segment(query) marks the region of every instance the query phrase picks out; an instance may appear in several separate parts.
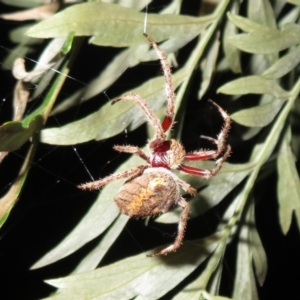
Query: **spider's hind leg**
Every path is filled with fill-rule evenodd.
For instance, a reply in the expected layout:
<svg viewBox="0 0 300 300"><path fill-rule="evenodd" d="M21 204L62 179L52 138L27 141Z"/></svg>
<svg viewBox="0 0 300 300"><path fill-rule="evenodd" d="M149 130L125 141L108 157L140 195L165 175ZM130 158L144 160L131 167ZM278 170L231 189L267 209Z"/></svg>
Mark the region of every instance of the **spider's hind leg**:
<svg viewBox="0 0 300 300"><path fill-rule="evenodd" d="M178 202L178 205L183 209L178 226L178 232L175 240L174 243L167 247L157 253L147 255L148 257L152 257L157 256L166 255L171 252L174 252L181 246L183 238L184 238L185 230L187 223L189 212L189 206L185 199L181 196Z"/></svg>

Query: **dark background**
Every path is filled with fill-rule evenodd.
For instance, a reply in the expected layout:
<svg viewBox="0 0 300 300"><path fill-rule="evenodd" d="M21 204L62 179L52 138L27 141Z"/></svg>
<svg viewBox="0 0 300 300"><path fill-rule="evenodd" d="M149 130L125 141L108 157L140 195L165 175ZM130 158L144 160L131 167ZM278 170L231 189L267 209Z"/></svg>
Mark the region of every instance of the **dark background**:
<svg viewBox="0 0 300 300"><path fill-rule="evenodd" d="M18 204L14 208L8 220L0 232L0 275L1 299L37 299L48 296L54 290L42 281L48 278L54 278L64 276L71 272L86 252L96 244L98 240L93 241L69 257L52 265L30 272L29 267L65 237L90 207L97 194L82 192L76 188L76 184L90 180L84 164L95 178L109 174L122 162L126 160L127 155L120 155L111 149L114 144L123 144L127 143L142 146L146 140L146 127L142 126L133 132L125 133L104 141L91 142L73 147L58 147L41 144ZM259 289L260 299L295 299L300 296L298 285L299 279L298 270L300 266L299 262L300 244L298 227L294 218L291 228L285 237L281 232L278 221L278 206L276 196L276 169L262 184L258 184L254 192L256 204L256 217L258 230L268 257L268 273L264 286ZM141 220L130 220L126 228L103 261L102 266L127 256L151 249L156 246L172 241L176 225L160 225L151 221L147 228ZM196 74L190 87L187 113L185 117L182 141L188 150L193 150L199 147L199 134L203 134L207 130L217 131L220 126L219 120L215 122L213 117L206 121L204 116L210 115L209 105L204 100L204 104L197 101L197 92L200 75ZM69 94L81 85L78 81L87 82L101 70L119 50L110 48L99 48L85 43L70 75L78 80L67 80L61 95ZM107 91L107 95L111 98L141 83L152 74L159 73L158 62L144 64L127 72ZM19 150L9 154L0 167L0 192L3 196L18 172L28 148L27 143ZM216 222L229 199L203 216L189 221L185 240L191 240L198 238L199 223L203 229L203 236L212 233ZM11 100L15 81L10 72L2 70L0 90L0 123L11 120ZM102 94L87 103L49 120L47 126L55 126L69 122L93 111L107 101L106 95ZM229 140L233 147L231 162L242 162L247 161L252 142L242 142L237 135L244 129L234 125ZM235 240L226 252L222 291L224 295L230 295L233 286L235 270ZM0 64L14 45L8 40L8 31L20 25L16 22L0 20ZM185 1L182 12L193 15L198 10L195 1ZM216 99L213 93L214 89L229 78L222 74L216 78L209 96ZM151 5L150 12L159 11L164 3L156 1ZM41 98L30 104L27 111L31 111L40 104ZM188 45L178 57L179 64L190 49ZM16 9L0 4L0 13ZM89 58L94 54L102 58L96 63ZM231 113L236 108L226 105L226 109ZM183 284L198 274L196 270ZM33 59L37 58L38 51L29 55ZM29 70L33 64L27 60L26 64ZM79 154L83 161L81 162L75 151ZM171 298L172 294L168 294L165 299ZM222 99L216 100L223 105Z"/></svg>

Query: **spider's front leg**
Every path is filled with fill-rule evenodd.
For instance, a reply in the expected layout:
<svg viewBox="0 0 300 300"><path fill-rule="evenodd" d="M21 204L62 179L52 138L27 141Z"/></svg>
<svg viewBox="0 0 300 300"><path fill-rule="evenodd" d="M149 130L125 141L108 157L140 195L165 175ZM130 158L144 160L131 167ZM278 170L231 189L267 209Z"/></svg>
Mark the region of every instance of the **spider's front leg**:
<svg viewBox="0 0 300 300"><path fill-rule="evenodd" d="M116 180L124 179L129 178L135 177L141 175L143 172L147 167L148 166L138 166L140 167L133 168L129 170L115 174L110 175L101 179L94 181L78 185L78 189L79 188L83 190L96 190Z"/></svg>
<svg viewBox="0 0 300 300"><path fill-rule="evenodd" d="M116 145L112 147L114 148L113 149L117 151L122 152L133 154L138 156L144 160L149 163L150 159L149 158L139 147L128 145L120 146L122 145Z"/></svg>
<svg viewBox="0 0 300 300"><path fill-rule="evenodd" d="M175 96L174 88L172 82L172 77L171 68L166 56L156 43L148 34L144 33L144 35L148 40L151 44L155 51L160 61L165 79L165 88L167 100L167 109L166 114L162 123L162 127L165 132L169 129L170 129L173 123L175 104L176 94Z"/></svg>
<svg viewBox="0 0 300 300"><path fill-rule="evenodd" d="M122 100L132 101L134 102L141 108L150 124L154 129L155 132L154 137L155 140L165 140L166 136L162 127L159 120L152 111L146 102L140 95L133 93L131 94L125 95L112 101L112 105L113 104Z"/></svg>
<svg viewBox="0 0 300 300"><path fill-rule="evenodd" d="M185 199L182 196L178 202L178 205L183 209L178 226L178 232L175 240L173 244L169 246L157 253L147 255L148 257L152 257L157 256L166 255L171 252L174 252L181 246L183 238L184 238L185 230L187 223L189 212L189 206Z"/></svg>

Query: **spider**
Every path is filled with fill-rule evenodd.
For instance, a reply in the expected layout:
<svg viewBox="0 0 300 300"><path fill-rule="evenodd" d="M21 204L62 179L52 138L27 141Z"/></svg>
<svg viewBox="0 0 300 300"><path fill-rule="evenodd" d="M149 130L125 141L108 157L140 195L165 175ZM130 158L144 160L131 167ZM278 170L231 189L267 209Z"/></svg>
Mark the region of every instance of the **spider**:
<svg viewBox="0 0 300 300"><path fill-rule="evenodd" d="M208 140L216 146L216 150L199 150L187 153L182 145L179 141L172 139L168 140L165 133L171 128L174 123L174 105L176 97L172 83L172 79L171 68L167 60L165 55L151 37L146 34L144 34L154 49L160 61L165 79L165 87L167 102L167 108L165 116L162 122L154 114L146 102L140 95L133 93L126 95L112 101L112 104L123 100L132 101L142 110L151 126L154 128L154 137L148 142L149 155L145 154L141 148L130 145L115 145L113 149L120 152L130 153L138 156L146 162L145 164L120 173L113 174L99 180L82 184L78 186L82 190L93 190L98 189L116 180L126 179L125 183L114 198L116 204L122 213L131 217L146 217L168 212L173 206L178 205L183 209L178 226L178 231L174 243L156 253L149 254L150 257L164 255L177 250L182 243L189 214L189 206L187 202L180 194L180 188L194 197L197 192L191 185L177 177L174 171L177 170L203 178L208 179L216 175L231 152L231 146L226 144L226 139L230 126L231 121L229 116L222 108L212 101L210 101L218 110L224 120L224 125L220 132L216 138L205 136L201 136L201 138ZM216 159L215 167L211 170L203 169L185 165L183 161L196 161L209 160Z"/></svg>

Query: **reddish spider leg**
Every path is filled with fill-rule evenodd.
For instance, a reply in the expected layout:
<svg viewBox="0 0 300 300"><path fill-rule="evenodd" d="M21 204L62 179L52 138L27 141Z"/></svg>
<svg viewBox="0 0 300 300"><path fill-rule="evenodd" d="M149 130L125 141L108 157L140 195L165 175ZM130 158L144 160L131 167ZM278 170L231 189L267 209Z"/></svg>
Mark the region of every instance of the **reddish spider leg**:
<svg viewBox="0 0 300 300"><path fill-rule="evenodd" d="M184 161L193 161L204 160L215 159L221 154L225 151L224 155L218 159L217 159L215 167L211 170L202 169L184 165L180 165L179 170L189 174L199 176L208 179L214 176L218 173L222 166L223 162L227 159L231 152L231 146L226 144L226 139L228 132L230 129L230 125L231 121L229 116L221 107L211 100L208 100L217 108L224 120L224 125L217 137L217 139L205 136L201 136L201 138L209 140L218 146L216 150L200 151L195 152L191 153L186 153Z"/></svg>
<svg viewBox="0 0 300 300"><path fill-rule="evenodd" d="M171 68L164 53L161 50L148 34L144 33L144 35L148 40L156 52L157 55L160 60L162 68L166 83L165 88L167 100L167 108L165 116L162 122L155 116L150 108L142 97L134 93L123 96L112 101L112 105L121 100L126 100L135 102L142 110L147 118L148 121L154 129L155 133L153 139L151 139L155 141L160 140L162 141L166 139L165 133L171 126L173 122L174 112L175 94L172 82ZM140 148L133 146L127 145L123 146L117 145L113 147L116 151L134 154L140 157L149 163L149 158Z"/></svg>
<svg viewBox="0 0 300 300"><path fill-rule="evenodd" d="M113 101L112 104L113 104L121 100L129 100L133 101L140 106L140 107L144 112L147 118L150 123L155 129L155 135L154 139L160 139L164 140L165 136L164 132L166 132L171 126L173 122L175 102L176 95L175 94L172 82L172 77L171 68L164 53L162 51L154 41L148 34L144 33L144 35L148 40L154 49L160 61L165 79L166 84L165 85L165 89L167 100L167 108L165 116L161 124L158 118L153 114L151 110L146 103L143 98L138 95L133 93L128 95L123 96Z"/></svg>
<svg viewBox="0 0 300 300"><path fill-rule="evenodd" d="M144 33L144 35L148 40L151 44L160 60L162 67L163 72L165 79L166 85L165 83L165 88L167 100L167 109L166 114L162 123L162 127L165 132L170 128L173 122L175 101L176 96L174 90L172 82L172 77L171 68L164 53L162 51L154 41L148 34Z"/></svg>
<svg viewBox="0 0 300 300"><path fill-rule="evenodd" d="M112 101L112 105L121 100L128 100L134 102L141 108L155 132L153 139L154 141L159 140L164 141L166 138L165 132L170 128L173 122L174 110L175 95L172 83L171 69L166 57L155 42L145 33L145 36L151 44L160 60L165 78L166 84L167 109L165 117L161 124L160 121L153 113L145 101L142 97L134 93L126 95ZM82 189L94 190L98 189L107 184L115 180L124 179L134 177L142 174L143 170L149 166L141 166L127 171L116 174L113 174L97 181L82 184L78 187ZM128 145L121 146L116 144L113 148L117 151L133 154L138 156L149 163L150 159L139 147Z"/></svg>

